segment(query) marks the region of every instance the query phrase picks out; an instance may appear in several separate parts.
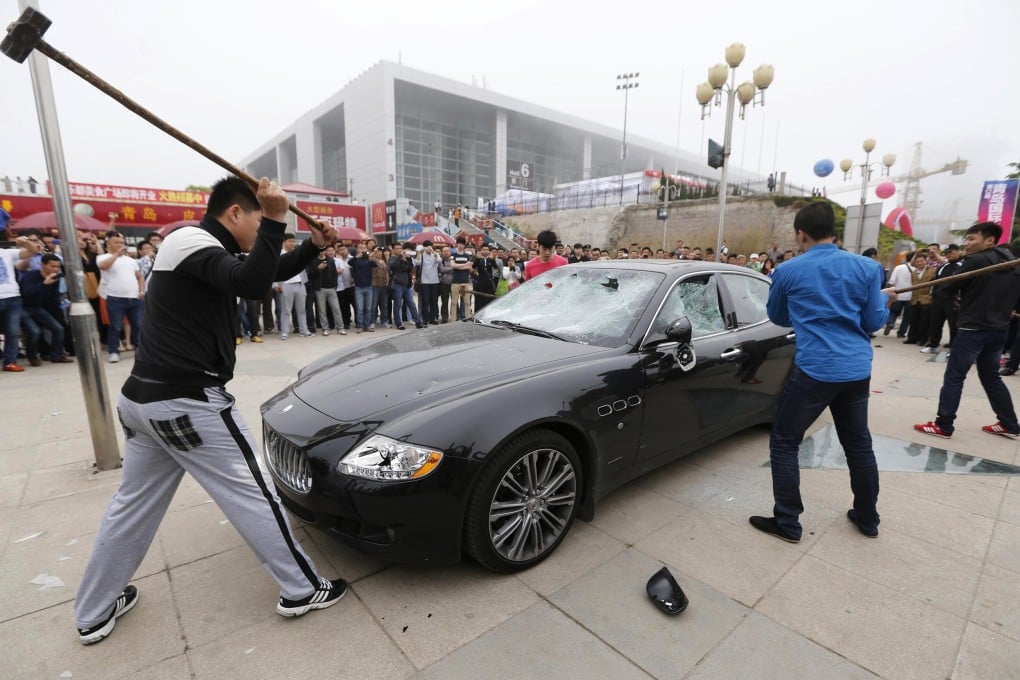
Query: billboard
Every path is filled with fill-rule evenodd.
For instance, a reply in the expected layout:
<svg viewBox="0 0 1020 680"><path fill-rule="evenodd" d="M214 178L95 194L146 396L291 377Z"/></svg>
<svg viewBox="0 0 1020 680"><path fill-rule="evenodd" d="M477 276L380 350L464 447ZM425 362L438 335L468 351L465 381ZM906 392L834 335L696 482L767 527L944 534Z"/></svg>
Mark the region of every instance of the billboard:
<svg viewBox="0 0 1020 680"><path fill-rule="evenodd" d="M994 222L1000 224L1003 230L999 244L1010 244L1020 179L1010 179L1008 180L988 181L984 182L978 209L978 222Z"/></svg>
<svg viewBox="0 0 1020 680"><path fill-rule="evenodd" d="M351 227L367 231L366 207L362 205L324 202L300 201L295 202L296 206L316 218L329 222L335 227ZM303 219L297 218L296 231L303 233L309 233L309 228Z"/></svg>
<svg viewBox="0 0 1020 680"><path fill-rule="evenodd" d="M377 234L396 231L397 226L396 224L397 202L394 198L388 201L375 203L371 205L371 234Z"/></svg>
<svg viewBox="0 0 1020 680"><path fill-rule="evenodd" d="M506 187L508 190L517 189L531 192L533 183L532 181L531 164L524 162L507 160L507 172Z"/></svg>

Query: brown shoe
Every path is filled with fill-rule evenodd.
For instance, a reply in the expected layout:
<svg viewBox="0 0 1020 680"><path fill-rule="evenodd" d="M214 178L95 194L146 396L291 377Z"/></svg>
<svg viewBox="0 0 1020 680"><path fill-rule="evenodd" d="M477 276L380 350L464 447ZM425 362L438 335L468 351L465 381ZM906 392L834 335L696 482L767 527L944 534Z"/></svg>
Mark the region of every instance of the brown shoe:
<svg viewBox="0 0 1020 680"><path fill-rule="evenodd" d="M42 366L42 359L37 356L35 357L29 357L29 362L31 366L36 367Z"/></svg>
<svg viewBox="0 0 1020 680"><path fill-rule="evenodd" d="M51 363L60 364L65 364L74 363L70 356L62 355L55 358L51 359Z"/></svg>
<svg viewBox="0 0 1020 680"><path fill-rule="evenodd" d="M4 365L2 370L5 372L24 372L25 369L19 365L15 363L9 363Z"/></svg>

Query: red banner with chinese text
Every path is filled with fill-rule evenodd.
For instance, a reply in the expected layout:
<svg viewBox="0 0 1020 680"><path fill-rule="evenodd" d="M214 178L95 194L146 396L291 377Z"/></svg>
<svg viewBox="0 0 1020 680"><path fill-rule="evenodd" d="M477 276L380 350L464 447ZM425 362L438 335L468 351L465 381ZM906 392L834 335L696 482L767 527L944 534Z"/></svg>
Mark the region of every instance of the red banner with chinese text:
<svg viewBox="0 0 1020 680"><path fill-rule="evenodd" d="M367 224L366 209L364 205L323 202L295 201L296 206L314 217L329 222L335 227L351 227L367 231ZM309 234L309 228L303 219L297 218L296 231Z"/></svg>

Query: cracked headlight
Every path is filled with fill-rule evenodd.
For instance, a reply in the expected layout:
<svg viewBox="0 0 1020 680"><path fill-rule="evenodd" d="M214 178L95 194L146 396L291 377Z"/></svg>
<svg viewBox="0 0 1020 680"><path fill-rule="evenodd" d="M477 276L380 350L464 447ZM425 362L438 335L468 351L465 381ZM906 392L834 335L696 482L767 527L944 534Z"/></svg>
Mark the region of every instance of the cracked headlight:
<svg viewBox="0 0 1020 680"><path fill-rule="evenodd" d="M340 473L380 481L397 481L419 479L431 473L442 460L443 452L429 448L395 440L381 435L373 435L346 454L336 467Z"/></svg>

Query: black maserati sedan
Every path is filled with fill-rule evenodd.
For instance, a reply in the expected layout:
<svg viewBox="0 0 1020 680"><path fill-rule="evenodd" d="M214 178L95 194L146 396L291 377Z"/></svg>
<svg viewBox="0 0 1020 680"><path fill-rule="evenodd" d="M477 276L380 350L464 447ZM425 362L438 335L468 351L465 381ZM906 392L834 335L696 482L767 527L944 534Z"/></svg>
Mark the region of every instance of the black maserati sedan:
<svg viewBox="0 0 1020 680"><path fill-rule="evenodd" d="M746 268L690 261L639 260L581 263L555 268L492 301L469 320L389 335L330 354L303 368L293 383L261 406L267 464L284 505L300 520L336 535L358 549L393 561L445 563L459 560L464 552L495 572L523 570L548 557L565 537L575 517L591 519L598 500L629 480L752 425L770 422L794 359L794 332L772 324L765 313L770 280Z"/></svg>

